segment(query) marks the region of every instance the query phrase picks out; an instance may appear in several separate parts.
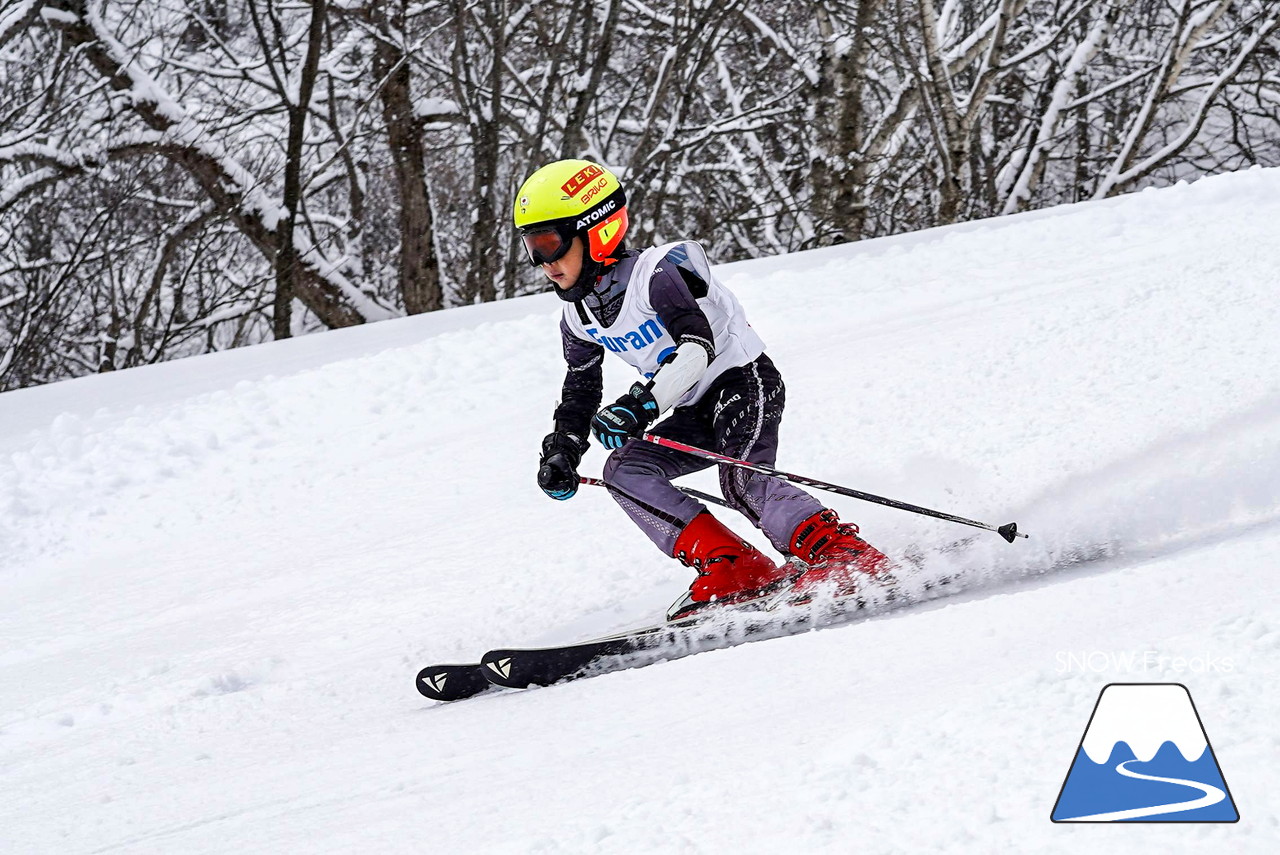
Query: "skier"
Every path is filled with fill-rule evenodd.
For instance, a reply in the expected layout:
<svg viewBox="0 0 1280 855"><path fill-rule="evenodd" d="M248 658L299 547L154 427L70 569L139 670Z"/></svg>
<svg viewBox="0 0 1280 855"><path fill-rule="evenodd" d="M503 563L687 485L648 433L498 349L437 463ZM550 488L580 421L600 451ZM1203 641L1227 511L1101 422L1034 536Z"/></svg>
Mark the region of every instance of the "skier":
<svg viewBox="0 0 1280 855"><path fill-rule="evenodd" d="M725 500L757 526L780 553L800 560L779 565L720 523L700 502L671 485L673 479L714 465L705 459L635 439L646 432L755 463L774 465L785 397L783 381L735 296L714 277L703 248L693 240L678 241L640 251L625 247L628 219L624 187L609 170L586 160L560 160L535 171L517 193L513 217L532 266L539 266L565 304L560 327L567 372L552 431L542 440L538 484L552 499L569 500L580 485L577 469L591 433L611 452L602 476L612 496L660 550L698 572L689 589L668 611L669 620L685 617L715 604L741 603L794 585L797 599L833 584L844 593L856 586L858 574L888 579L891 562L818 500L786 481L722 463L718 476ZM606 349L634 367L644 378L602 409L602 361Z"/></svg>

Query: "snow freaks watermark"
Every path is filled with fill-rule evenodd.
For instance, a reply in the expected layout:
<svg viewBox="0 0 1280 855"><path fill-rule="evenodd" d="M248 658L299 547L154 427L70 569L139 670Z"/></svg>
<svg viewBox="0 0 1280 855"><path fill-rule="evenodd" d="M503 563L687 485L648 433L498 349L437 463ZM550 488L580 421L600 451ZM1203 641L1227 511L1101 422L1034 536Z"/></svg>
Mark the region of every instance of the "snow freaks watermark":
<svg viewBox="0 0 1280 855"><path fill-rule="evenodd" d="M1230 673L1236 671L1236 664L1231 657L1211 655L1173 656L1152 650L1131 651L1078 650L1074 651L1060 651L1055 654L1056 670L1059 674L1072 673L1182 674Z"/></svg>

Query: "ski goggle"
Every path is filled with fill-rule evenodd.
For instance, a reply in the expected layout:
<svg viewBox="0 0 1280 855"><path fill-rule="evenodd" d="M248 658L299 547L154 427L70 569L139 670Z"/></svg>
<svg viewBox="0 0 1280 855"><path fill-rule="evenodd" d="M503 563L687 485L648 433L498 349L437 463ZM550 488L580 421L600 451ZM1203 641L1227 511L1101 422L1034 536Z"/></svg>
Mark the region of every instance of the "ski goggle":
<svg viewBox="0 0 1280 855"><path fill-rule="evenodd" d="M560 223L536 230L522 233L521 237L532 266L552 263L563 257L570 249L576 232L572 224Z"/></svg>

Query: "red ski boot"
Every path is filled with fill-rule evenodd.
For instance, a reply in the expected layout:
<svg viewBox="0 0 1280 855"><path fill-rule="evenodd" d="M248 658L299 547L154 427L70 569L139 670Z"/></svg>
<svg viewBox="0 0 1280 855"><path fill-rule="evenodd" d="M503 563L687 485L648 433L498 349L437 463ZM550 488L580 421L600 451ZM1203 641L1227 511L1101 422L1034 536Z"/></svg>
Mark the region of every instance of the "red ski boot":
<svg viewBox="0 0 1280 855"><path fill-rule="evenodd" d="M826 509L801 522L790 541L791 553L810 566L796 581L794 588L798 602L805 602L820 588L830 588L835 596L844 596L854 593L861 583L872 582L878 586L888 586L894 583L892 574L893 564L887 557L860 537L858 527L851 523L841 523L833 510Z"/></svg>
<svg viewBox="0 0 1280 855"><path fill-rule="evenodd" d="M693 567L699 574L688 591L668 611L668 620L674 620L689 616L713 604L720 605L738 603L766 595L794 577L792 568L779 566L750 544L742 540L708 512L703 512L688 524L677 538L672 556L685 565Z"/></svg>

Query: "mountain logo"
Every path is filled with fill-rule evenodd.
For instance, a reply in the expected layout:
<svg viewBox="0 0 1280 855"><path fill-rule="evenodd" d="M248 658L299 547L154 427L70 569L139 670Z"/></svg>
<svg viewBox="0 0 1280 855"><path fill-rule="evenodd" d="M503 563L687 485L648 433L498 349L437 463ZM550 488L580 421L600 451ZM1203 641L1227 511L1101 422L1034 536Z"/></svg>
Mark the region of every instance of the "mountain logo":
<svg viewBox="0 0 1280 855"><path fill-rule="evenodd" d="M1236 822L1240 818L1190 694L1183 684L1115 684L1103 687L1051 815L1052 822Z"/></svg>
<svg viewBox="0 0 1280 855"><path fill-rule="evenodd" d="M424 677L424 680L431 689L437 693L442 692L446 683L448 676L448 672L443 672L434 676Z"/></svg>
<svg viewBox="0 0 1280 855"><path fill-rule="evenodd" d="M509 657L498 660L486 662L487 666L504 679L509 678L511 667L511 660Z"/></svg>

